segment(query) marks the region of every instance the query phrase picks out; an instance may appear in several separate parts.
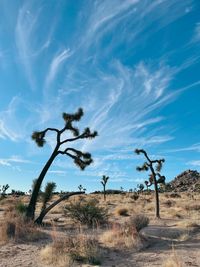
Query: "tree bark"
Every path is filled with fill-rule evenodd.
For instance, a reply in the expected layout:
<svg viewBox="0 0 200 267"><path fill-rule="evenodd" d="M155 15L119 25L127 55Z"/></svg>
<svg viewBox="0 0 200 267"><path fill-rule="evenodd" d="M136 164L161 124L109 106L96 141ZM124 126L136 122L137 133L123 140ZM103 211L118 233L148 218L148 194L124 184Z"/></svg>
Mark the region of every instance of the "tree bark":
<svg viewBox="0 0 200 267"><path fill-rule="evenodd" d="M105 185L104 188L104 201L106 201L106 196Z"/></svg>
<svg viewBox="0 0 200 267"><path fill-rule="evenodd" d="M156 203L155 212L156 218L158 218L159 220L160 216L159 202L159 198L158 189L157 182L156 180L154 185L155 187L155 197Z"/></svg>
<svg viewBox="0 0 200 267"><path fill-rule="evenodd" d="M159 219L160 219L160 215L159 200L158 187L156 178L156 174L152 166L150 166L151 171L153 176L154 183L155 195L155 217Z"/></svg>
<svg viewBox="0 0 200 267"><path fill-rule="evenodd" d="M45 209L41 211L40 215L38 217L35 221L35 223L41 225L43 221L44 218L48 212L62 201L65 200L74 195L85 194L85 192L70 192L72 193L68 193L64 195L50 205Z"/></svg>
<svg viewBox="0 0 200 267"><path fill-rule="evenodd" d="M31 198L28 207L27 206L26 217L29 219L34 220L34 219L36 204L38 197L39 191L41 187L42 182L49 168L57 155L57 153L59 146L57 145L54 150L49 159L46 163L39 176L37 180L31 196Z"/></svg>

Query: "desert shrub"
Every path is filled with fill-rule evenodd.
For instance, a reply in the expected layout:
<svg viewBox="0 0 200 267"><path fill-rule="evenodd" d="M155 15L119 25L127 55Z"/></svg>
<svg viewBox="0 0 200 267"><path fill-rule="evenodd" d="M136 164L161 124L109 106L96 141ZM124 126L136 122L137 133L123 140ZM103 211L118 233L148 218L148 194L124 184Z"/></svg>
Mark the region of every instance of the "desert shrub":
<svg viewBox="0 0 200 267"><path fill-rule="evenodd" d="M135 201L139 199L139 194L137 193L132 193L134 194L129 197L134 200L135 200Z"/></svg>
<svg viewBox="0 0 200 267"><path fill-rule="evenodd" d="M171 193L169 196L172 198L181 198L181 195L177 193Z"/></svg>
<svg viewBox="0 0 200 267"><path fill-rule="evenodd" d="M171 207L175 205L175 201L169 200L169 199L164 202L162 203L167 207Z"/></svg>
<svg viewBox="0 0 200 267"><path fill-rule="evenodd" d="M70 267L73 266L74 261L87 264L93 264L98 265L102 262L100 261L101 253L101 249L96 239L93 237L83 234L79 234L75 236L70 236L60 239L54 236L52 244L45 247L41 252L41 256L42 260L49 264L56 264L56 266Z"/></svg>
<svg viewBox="0 0 200 267"><path fill-rule="evenodd" d="M118 208L116 211L117 215L124 216L128 216L128 209L126 208Z"/></svg>
<svg viewBox="0 0 200 267"><path fill-rule="evenodd" d="M102 224L106 222L108 218L107 210L104 208L99 206L98 201L94 200L96 199L92 199L87 201L86 200L78 201L65 206L64 209L64 213L70 217L75 221L88 226L88 227L95 226Z"/></svg>
<svg viewBox="0 0 200 267"><path fill-rule="evenodd" d="M200 211L200 204L194 204L192 205L186 205L185 208L186 211L192 211L190 210L196 211Z"/></svg>
<svg viewBox="0 0 200 267"><path fill-rule="evenodd" d="M139 249L143 246L141 238L137 231L135 227L129 223L125 223L121 224L117 223L114 223L111 228L103 233L100 237L100 238L101 243L103 243L105 247L109 247L114 248L117 250L121 250L123 248L132 248Z"/></svg>
<svg viewBox="0 0 200 267"><path fill-rule="evenodd" d="M137 215L132 216L129 221L129 224L132 225L136 228L137 232L138 232L145 227L147 227L149 223L149 218L146 216L141 214L137 214Z"/></svg>
<svg viewBox="0 0 200 267"><path fill-rule="evenodd" d="M20 214L22 215L25 214L26 210L27 210L27 206L23 203L22 202L18 202L15 207L16 211Z"/></svg>

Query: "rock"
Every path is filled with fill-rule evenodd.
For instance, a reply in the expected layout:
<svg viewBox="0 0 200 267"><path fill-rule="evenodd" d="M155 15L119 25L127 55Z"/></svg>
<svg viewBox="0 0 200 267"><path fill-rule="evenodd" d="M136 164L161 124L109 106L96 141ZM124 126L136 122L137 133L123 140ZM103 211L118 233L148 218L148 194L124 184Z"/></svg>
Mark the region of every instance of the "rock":
<svg viewBox="0 0 200 267"><path fill-rule="evenodd" d="M184 191L193 192L200 192L200 174L198 171L194 170L187 170L182 173L174 178L169 184L170 188L171 186L172 191L179 192L186 192Z"/></svg>

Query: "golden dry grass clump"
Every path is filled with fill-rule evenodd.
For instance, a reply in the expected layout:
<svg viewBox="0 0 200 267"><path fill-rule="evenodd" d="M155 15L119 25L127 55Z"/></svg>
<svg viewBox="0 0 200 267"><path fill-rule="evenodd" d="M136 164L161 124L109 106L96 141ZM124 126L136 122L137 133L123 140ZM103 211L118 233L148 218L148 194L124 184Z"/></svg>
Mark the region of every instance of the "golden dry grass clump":
<svg viewBox="0 0 200 267"><path fill-rule="evenodd" d="M33 241L38 241L46 237L47 235L41 232L38 227L35 226L33 222L29 221L29 222L25 220L24 214L20 214L16 207L18 207L19 202L13 203L13 201L11 205L7 205L4 214L4 218L0 223L0 243L6 243L10 241L16 242Z"/></svg>
<svg viewBox="0 0 200 267"><path fill-rule="evenodd" d="M40 255L42 261L46 264L55 264L59 267L72 267L76 262L89 264L93 264L93 265L101 263L100 259L101 259L102 250L96 238L93 236L82 233L77 233L77 235L70 235L66 237L58 237L55 231L53 237L53 242L42 249Z"/></svg>
<svg viewBox="0 0 200 267"><path fill-rule="evenodd" d="M130 248L141 249L143 246L143 241L142 237L139 233L140 230L148 225L149 221L148 217L138 214L139 215L135 215L130 218L124 223L113 223L112 227L103 233L100 237L100 241L107 247L116 248L114 249Z"/></svg>
<svg viewBox="0 0 200 267"><path fill-rule="evenodd" d="M173 250L169 258L163 263L162 267L182 267L184 266L182 261L181 260L178 256L174 249Z"/></svg>

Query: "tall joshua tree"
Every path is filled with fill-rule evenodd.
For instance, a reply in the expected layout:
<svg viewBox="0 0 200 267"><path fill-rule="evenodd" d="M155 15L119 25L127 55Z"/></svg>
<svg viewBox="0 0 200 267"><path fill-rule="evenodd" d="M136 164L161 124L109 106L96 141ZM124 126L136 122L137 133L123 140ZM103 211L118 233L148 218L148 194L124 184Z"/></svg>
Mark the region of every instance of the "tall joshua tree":
<svg viewBox="0 0 200 267"><path fill-rule="evenodd" d="M106 199L106 185L109 178L108 176L103 175L101 182L103 186L104 202Z"/></svg>
<svg viewBox="0 0 200 267"><path fill-rule="evenodd" d="M35 183L35 184L27 210L26 215L28 219L34 219L36 203L37 201L39 191L44 178L47 172L54 160L58 155L64 155L69 157L73 159L74 163L83 171L87 166L91 164L93 160L90 153L81 151L67 146L66 145L77 140L84 139L91 139L97 137L97 131L91 132L90 128L86 128L81 134L78 129L72 124L75 122L80 121L83 115L83 111L80 107L77 112L73 114L63 113L63 118L65 123L63 129L51 128L47 128L42 131L36 131L32 133L32 138L36 143L39 147L43 147L46 142L45 137L48 132L54 132L56 135L56 143L52 153L43 168L40 174ZM66 133L71 131L72 137L66 138Z"/></svg>
<svg viewBox="0 0 200 267"><path fill-rule="evenodd" d="M135 152L137 154L143 154L146 159L146 160L142 166L135 168L139 171L146 171L150 170L151 172L150 176L149 177L149 181L145 181L147 188L154 184L155 194L155 200L156 204L155 209L155 214L156 218L160 218L159 199L158 188L158 184L164 184L165 182L165 176L162 176L160 173L162 166L165 161L164 159L152 160L149 157L146 151L142 149L136 149Z"/></svg>

